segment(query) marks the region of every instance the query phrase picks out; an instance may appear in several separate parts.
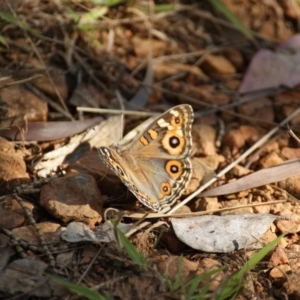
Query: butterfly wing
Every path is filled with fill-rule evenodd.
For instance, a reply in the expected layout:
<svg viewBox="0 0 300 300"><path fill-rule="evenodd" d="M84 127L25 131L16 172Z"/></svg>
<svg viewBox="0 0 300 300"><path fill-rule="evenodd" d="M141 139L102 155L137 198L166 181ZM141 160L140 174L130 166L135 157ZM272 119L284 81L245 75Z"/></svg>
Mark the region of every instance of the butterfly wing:
<svg viewBox="0 0 300 300"><path fill-rule="evenodd" d="M179 105L169 110L160 116L140 135L134 140L131 147L128 151L135 157L136 166L130 169L136 170L132 175L137 188L139 192L138 197L141 202L147 206L155 210L159 209L163 205L168 204L170 205L180 197L190 180L192 173L192 167L190 158L192 147L192 142L191 129L193 121L193 111L191 105Z"/></svg>
<svg viewBox="0 0 300 300"><path fill-rule="evenodd" d="M131 144L124 150L115 151L111 149L103 147L99 148L99 154L102 159L121 179L143 204L156 211L166 204L170 205L179 198L185 189L191 177L192 169L190 158L192 145L191 129L193 120L193 111L190 105L185 104L174 107L158 117L145 131L135 138Z"/></svg>

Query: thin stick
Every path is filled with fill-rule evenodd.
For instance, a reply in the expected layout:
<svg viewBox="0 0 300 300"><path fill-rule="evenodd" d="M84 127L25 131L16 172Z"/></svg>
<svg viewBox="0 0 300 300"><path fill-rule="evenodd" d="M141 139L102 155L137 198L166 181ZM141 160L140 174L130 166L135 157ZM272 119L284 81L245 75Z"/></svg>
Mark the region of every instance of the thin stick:
<svg viewBox="0 0 300 300"><path fill-rule="evenodd" d="M38 75L31 76L31 77L16 81L3 84L4 85L0 85L0 89L16 85L22 84L27 82L30 81L34 80L43 76L42 74L36 74Z"/></svg>
<svg viewBox="0 0 300 300"><path fill-rule="evenodd" d="M141 218L149 219L158 218L164 218L171 217L182 218L199 216L211 214L220 212L229 211L236 209L251 207L258 206L268 205L272 204L285 203L291 200L283 199L285 200L278 200L267 202L258 203L254 203L242 205L231 207L227 207L219 209L210 210L204 211L200 211L188 213L179 214L169 213L163 214L159 212L160 213L150 213L145 216L145 213L137 213L135 212L122 215L122 217L132 218L136 219Z"/></svg>
<svg viewBox="0 0 300 300"><path fill-rule="evenodd" d="M81 107L77 107L77 111L87 112L92 113L114 114L118 114L116 115L122 114L127 115L146 116L152 116L159 115L159 113L147 112L136 111L130 110L123 110L123 111L116 109L109 109L97 108Z"/></svg>
<svg viewBox="0 0 300 300"><path fill-rule="evenodd" d="M292 131L293 130L289 128L289 125L288 127L288 134L292 137L300 144L300 140L296 134Z"/></svg>

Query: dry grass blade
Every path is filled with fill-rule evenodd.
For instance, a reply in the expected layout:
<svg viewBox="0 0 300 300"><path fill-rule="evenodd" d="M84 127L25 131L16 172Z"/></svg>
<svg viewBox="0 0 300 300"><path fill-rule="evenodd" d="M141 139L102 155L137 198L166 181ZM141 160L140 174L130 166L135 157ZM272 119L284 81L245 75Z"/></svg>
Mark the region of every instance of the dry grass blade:
<svg viewBox="0 0 300 300"><path fill-rule="evenodd" d="M38 75L35 75L31 77L25 79L14 81L15 82L6 83L2 85L0 85L0 89L15 85L23 84L41 77L43 76L40 74L36 74Z"/></svg>
<svg viewBox="0 0 300 300"><path fill-rule="evenodd" d="M8 130L0 131L0 135L4 137L17 140L34 141L49 141L69 137L84 131L88 128L100 123L103 120L102 117L96 117L98 118L69 122L71 121L63 122L32 122L27 124L26 131L23 136L20 131L15 125Z"/></svg>
<svg viewBox="0 0 300 300"><path fill-rule="evenodd" d="M122 111L119 109L111 109L97 108L81 107L77 107L77 111L93 113L111 114L115 114L120 115L120 114L137 116L141 116L141 117L145 116L149 117L154 116L159 114L151 112L136 111L130 110Z"/></svg>
<svg viewBox="0 0 300 300"><path fill-rule="evenodd" d="M296 174L300 173L300 160L295 160L286 161L282 164L276 165L272 167L260 170L252 174L246 176L235 181L207 191L201 193L199 196L203 197L207 197L223 195L234 193L244 190L257 187L268 184L280 181L285 179Z"/></svg>

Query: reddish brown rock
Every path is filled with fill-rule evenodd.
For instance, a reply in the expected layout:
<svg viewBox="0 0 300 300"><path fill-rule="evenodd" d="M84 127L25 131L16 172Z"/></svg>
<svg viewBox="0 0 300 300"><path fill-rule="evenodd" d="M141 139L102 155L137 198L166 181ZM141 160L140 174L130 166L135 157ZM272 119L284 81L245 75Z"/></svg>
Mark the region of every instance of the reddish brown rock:
<svg viewBox="0 0 300 300"><path fill-rule="evenodd" d="M280 4L284 12L285 17L294 21L295 21L299 20L300 16L300 9L298 5L293 5L296 4L291 1L282 1Z"/></svg>
<svg viewBox="0 0 300 300"><path fill-rule="evenodd" d="M267 244L271 242L277 238L277 236L275 232L274 231L276 230L276 226L272 223L270 227L259 239L259 241L265 244ZM274 228L274 230L271 229ZM282 248L282 245L281 246Z"/></svg>
<svg viewBox="0 0 300 300"><path fill-rule="evenodd" d="M211 126L203 124L196 124L192 127L193 145L193 150L194 154L199 156L200 155L205 156L212 155L216 154L216 147L215 143L216 139L216 130Z"/></svg>
<svg viewBox="0 0 300 300"><path fill-rule="evenodd" d="M222 201L222 207L225 208L231 208L233 209L222 211L221 210L220 215L225 216L225 215L242 214L249 214L253 213L253 208L251 207L240 207L248 204L248 199L246 198L242 198L237 200L237 199L226 201Z"/></svg>
<svg viewBox="0 0 300 300"><path fill-rule="evenodd" d="M189 277L194 275L197 270L199 263L190 261L187 259L183 257L174 256L172 257L165 255L163 255L156 260L155 263L159 272L162 274L166 275L168 279L172 281L176 279L178 276L178 271L180 267L181 269L181 278L182 282L183 282L189 278Z"/></svg>
<svg viewBox="0 0 300 300"><path fill-rule="evenodd" d="M85 174L80 174L71 176L54 179L48 184L43 186L41 190L40 203L50 214L66 223L72 221L82 221L92 228L102 220L101 213L102 215L102 210L103 200L95 180L92 176Z"/></svg>
<svg viewBox="0 0 300 300"><path fill-rule="evenodd" d="M256 118L259 120L263 120L269 122L273 122L275 116L272 102L270 99L266 98L258 98L260 99L256 99L256 101L252 101L245 104L241 105L237 108L239 113L243 114L244 115L251 116Z"/></svg>
<svg viewBox="0 0 300 300"><path fill-rule="evenodd" d="M283 147L281 150L281 154L287 159L295 159L300 157L300 148Z"/></svg>
<svg viewBox="0 0 300 300"><path fill-rule="evenodd" d="M153 64L154 78L159 81L182 72L185 72L189 74L193 74L195 77L200 78L204 80L207 80L208 78L202 71L199 67L193 65L189 65L172 62L165 61L159 62L161 61L158 61Z"/></svg>
<svg viewBox="0 0 300 300"><path fill-rule="evenodd" d="M279 182L278 185L279 187L298 199L300 198L300 174L298 174L291 176L284 180Z"/></svg>
<svg viewBox="0 0 300 300"><path fill-rule="evenodd" d="M264 205L253 206L253 211L256 213L270 213L271 207L271 205L266 205L268 204Z"/></svg>
<svg viewBox="0 0 300 300"><path fill-rule="evenodd" d="M221 205L217 197L206 197L198 199L195 202L195 211L203 211L212 210L216 210L220 209Z"/></svg>
<svg viewBox="0 0 300 300"><path fill-rule="evenodd" d="M233 150L242 148L245 144L246 142L245 138L239 129L232 129L226 133L223 140L223 144Z"/></svg>
<svg viewBox="0 0 300 300"><path fill-rule="evenodd" d="M40 244L40 240L39 239L36 231L32 225L28 225L22 227L16 228L12 230L13 233L23 240L31 244L36 244L34 245ZM53 238L55 233L60 226L59 224L51 222L43 222L37 224L43 234L43 236L47 242L52 241L52 237Z"/></svg>
<svg viewBox="0 0 300 300"><path fill-rule="evenodd" d="M226 87L230 90L235 91L237 91L241 84L241 80L233 78L228 79L225 83Z"/></svg>
<svg viewBox="0 0 300 300"><path fill-rule="evenodd" d="M251 170L240 165L235 165L237 166L234 166L232 170L231 169L230 173L234 178L244 176L250 174L252 171Z"/></svg>
<svg viewBox="0 0 300 300"><path fill-rule="evenodd" d="M9 108L6 117L24 115L26 116L27 121L44 121L47 119L48 107L46 103L39 99L36 95L22 87L11 86L0 90L0 97L2 98L3 102L7 103ZM10 79L4 83L9 83L14 80Z"/></svg>
<svg viewBox="0 0 300 300"><path fill-rule="evenodd" d="M265 132L263 129L256 126L243 125L239 127L242 134L248 143L253 144L259 140L265 133Z"/></svg>
<svg viewBox="0 0 300 300"><path fill-rule="evenodd" d="M244 66L244 60L242 55L241 52L234 48L227 48L224 50L224 54L228 60L232 63L237 70L242 70Z"/></svg>
<svg viewBox="0 0 300 300"><path fill-rule="evenodd" d="M136 55L141 58L147 59L149 51L150 43L151 43L153 57L156 57L166 55L167 52L172 51L173 46L171 44L164 41L158 40L152 39L154 40L149 41L149 39L143 39L139 37L135 34L132 39L132 41Z"/></svg>
<svg viewBox="0 0 300 300"><path fill-rule="evenodd" d="M297 214L293 214L290 210L284 209L278 213L281 216L287 217L290 219L288 220L277 220L275 224L276 224L276 226L281 233L287 232L292 233L296 233L300 231L300 216Z"/></svg>
<svg viewBox="0 0 300 300"><path fill-rule="evenodd" d="M0 155L0 195L11 193L13 189L22 184L28 184L30 181L28 173L26 171L26 167L25 163L21 154L13 153L7 153L1 152Z"/></svg>
<svg viewBox="0 0 300 300"><path fill-rule="evenodd" d="M261 159L259 163L262 168L266 168L282 163L284 160L275 152L271 152Z"/></svg>
<svg viewBox="0 0 300 300"><path fill-rule="evenodd" d="M284 250L281 246L276 246L276 247L272 253L271 257L270 258L270 266L278 266L284 264L288 264L289 262L288 258Z"/></svg>
<svg viewBox="0 0 300 300"><path fill-rule="evenodd" d="M203 64L203 67L205 71L210 73L212 75L228 75L235 74L236 70L232 63L227 59L223 56L219 56L210 54L206 56L205 55L205 60Z"/></svg>
<svg viewBox="0 0 300 300"><path fill-rule="evenodd" d="M0 137L0 152L8 153L12 153L16 150L14 150L14 146L13 143L2 137Z"/></svg>
<svg viewBox="0 0 300 300"><path fill-rule="evenodd" d="M277 118L283 119L289 116L297 109L299 105L299 101L300 93L298 90L289 90L275 96L274 98L274 102L279 109L277 111ZM298 113L293 119L289 121L289 125L298 124L300 120L300 116Z"/></svg>
<svg viewBox="0 0 300 300"><path fill-rule="evenodd" d="M0 228L3 228L11 230L12 229L21 226L26 222L27 218L24 211L19 204L17 200L16 200L11 196L4 196L6 197L2 197L0 205ZM30 212L33 212L34 206L31 202L23 201L23 203L27 208Z"/></svg>
<svg viewBox="0 0 300 300"><path fill-rule="evenodd" d="M207 181L208 178L212 178L214 175L214 170L207 165L208 164L203 163L201 158L199 158L195 157L191 159L192 163L192 177L186 189L185 190L184 195L188 195L197 190L203 182L203 181Z"/></svg>
<svg viewBox="0 0 300 300"><path fill-rule="evenodd" d="M199 268L197 272L198 274L202 274L209 271L218 269L219 268L222 266L220 262L214 259L210 258L204 258L201 262ZM210 289L211 291L217 289L220 285L220 281L221 283L224 275L224 274L222 271L217 273L211 277L210 282Z"/></svg>
<svg viewBox="0 0 300 300"><path fill-rule="evenodd" d="M275 267L270 271L269 276L271 279L278 279L286 276L286 272L287 272L291 271L291 267L287 264L285 264L278 267Z"/></svg>

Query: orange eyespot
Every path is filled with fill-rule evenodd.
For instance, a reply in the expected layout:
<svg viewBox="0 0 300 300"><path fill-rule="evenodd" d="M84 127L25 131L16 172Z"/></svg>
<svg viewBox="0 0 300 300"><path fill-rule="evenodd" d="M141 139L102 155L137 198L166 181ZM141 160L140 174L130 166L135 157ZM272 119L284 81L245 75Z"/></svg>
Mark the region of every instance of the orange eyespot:
<svg viewBox="0 0 300 300"><path fill-rule="evenodd" d="M163 182L160 187L161 194L165 196L166 195L170 195L171 193L171 187L169 182Z"/></svg>
<svg viewBox="0 0 300 300"><path fill-rule="evenodd" d="M176 128L176 127L180 127L183 123L183 116L184 115L180 114L177 116L173 116L171 119L171 120L170 124Z"/></svg>
<svg viewBox="0 0 300 300"><path fill-rule="evenodd" d="M162 148L168 153L172 155L179 155L183 152L185 144L185 142L184 138L177 133L177 131L173 130L171 131L166 133L163 138L162 141Z"/></svg>
<svg viewBox="0 0 300 300"><path fill-rule="evenodd" d="M169 160L165 165L165 170L172 178L176 178L180 176L182 174L183 170L181 162L176 160Z"/></svg>

